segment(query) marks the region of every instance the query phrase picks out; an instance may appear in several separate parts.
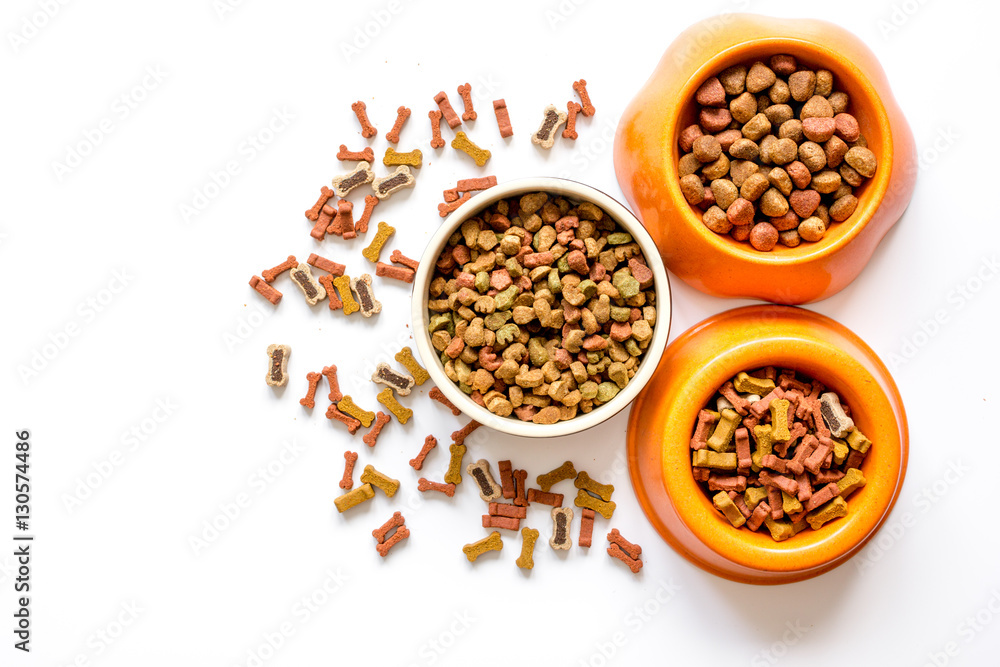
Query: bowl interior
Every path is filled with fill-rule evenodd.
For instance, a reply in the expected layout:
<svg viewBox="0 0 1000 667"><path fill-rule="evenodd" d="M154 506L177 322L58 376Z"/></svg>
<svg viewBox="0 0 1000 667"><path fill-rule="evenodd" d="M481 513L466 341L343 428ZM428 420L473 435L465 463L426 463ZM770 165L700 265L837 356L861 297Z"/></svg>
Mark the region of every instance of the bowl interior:
<svg viewBox="0 0 1000 667"><path fill-rule="evenodd" d="M781 263L792 262L835 250L854 238L871 218L886 192L892 167L892 142L887 113L873 85L855 65L838 53L813 42L791 39L770 38L750 41L724 50L705 63L686 84L679 95L680 102L673 118L674 125L666 134L671 140L667 153L671 189L686 224L694 226L705 239L720 251L748 261ZM820 241L813 243L804 242L793 248L779 244L770 252L758 252L745 243L736 241L728 235L720 235L706 228L702 221L702 211L689 205L680 193L677 162L681 155L677 141L682 129L697 122L697 105L694 98L697 88L708 78L733 65L750 63L755 60L767 61L774 54L790 54L796 57L800 65L814 69L827 69L833 73L835 90L846 92L850 99L848 111L857 118L862 134L879 162L875 177L866 180L854 191L859 203L854 213L845 221L831 224Z"/></svg>
<svg viewBox="0 0 1000 667"><path fill-rule="evenodd" d="M652 238L631 212L619 202L601 191L574 181L556 178L534 177L501 183L475 196L450 215L431 239L423 255L414 281L412 311L415 343L428 371L439 388L463 413L483 424L500 431L528 437L554 437L578 432L601 423L629 405L652 375L666 346L671 315L670 291L666 271ZM579 413L572 419L548 425L521 421L515 417L498 417L463 393L445 374L439 352L433 347L427 330L428 316L429 287L434 275L435 263L450 237L464 222L499 200L540 191L564 197L575 203L589 201L600 207L628 232L641 247L648 266L653 271L657 313L652 339L641 359L634 377L611 401L595 408L589 413Z"/></svg>

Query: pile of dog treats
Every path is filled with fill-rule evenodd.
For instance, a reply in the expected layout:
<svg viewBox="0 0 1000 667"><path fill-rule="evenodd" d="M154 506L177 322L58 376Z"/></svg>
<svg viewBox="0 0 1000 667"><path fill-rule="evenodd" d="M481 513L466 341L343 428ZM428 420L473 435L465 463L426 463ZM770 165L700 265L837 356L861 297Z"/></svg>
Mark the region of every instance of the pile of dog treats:
<svg viewBox="0 0 1000 667"><path fill-rule="evenodd" d="M859 467L873 444L855 425L848 406L817 380L803 381L792 371L768 367L753 373L741 372L717 390L716 411L707 407L700 411L691 441L693 474L708 493L714 505L734 527L756 531L764 524L775 541L783 541L808 527L814 530L848 514L847 496L867 483Z"/></svg>

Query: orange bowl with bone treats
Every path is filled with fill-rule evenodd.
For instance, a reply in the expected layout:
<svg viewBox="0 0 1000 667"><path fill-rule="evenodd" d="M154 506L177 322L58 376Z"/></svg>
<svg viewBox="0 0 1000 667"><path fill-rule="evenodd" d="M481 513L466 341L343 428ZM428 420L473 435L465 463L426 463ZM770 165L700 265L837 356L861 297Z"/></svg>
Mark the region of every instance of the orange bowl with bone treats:
<svg viewBox="0 0 1000 667"><path fill-rule="evenodd" d="M913 136L874 54L855 35L824 21L783 19L743 14L708 19L685 30L666 51L655 71L624 112L616 135L614 155L616 173L625 196L655 240L668 269L699 290L716 296L756 298L783 304L802 304L826 298L843 289L860 273L884 236L902 215L912 195L918 168Z"/></svg>
<svg viewBox="0 0 1000 667"><path fill-rule="evenodd" d="M626 433L630 475L641 506L656 530L683 557L713 574L743 583L780 584L811 578L844 563L867 543L885 522L900 493L908 456L908 428L902 400L891 376L874 352L854 333L829 318L810 311L784 306L749 306L715 315L687 330L666 349L654 375L635 403Z"/></svg>
<svg viewBox="0 0 1000 667"><path fill-rule="evenodd" d="M575 181L538 177L498 184L472 197L449 216L428 243L415 277L412 313L416 346L440 392L467 416L496 430L529 437L550 437L572 434L601 423L629 405L651 376L666 345L670 321L670 292L666 271L651 237L627 208L604 193Z"/></svg>

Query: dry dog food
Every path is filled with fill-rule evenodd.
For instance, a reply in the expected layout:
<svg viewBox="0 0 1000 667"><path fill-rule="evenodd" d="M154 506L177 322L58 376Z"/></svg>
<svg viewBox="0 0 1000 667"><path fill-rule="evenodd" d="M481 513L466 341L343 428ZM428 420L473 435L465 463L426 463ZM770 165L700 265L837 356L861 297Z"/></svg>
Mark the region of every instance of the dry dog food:
<svg viewBox="0 0 1000 667"><path fill-rule="evenodd" d="M335 194L341 198L345 198L352 189L367 183L371 183L375 177L370 164L368 161L360 161L351 172L332 178L332 188Z"/></svg>
<svg viewBox="0 0 1000 667"><path fill-rule="evenodd" d="M432 435L427 435L423 445L417 456L409 461L409 465L416 470L421 470L424 462L429 453L437 446L437 439Z"/></svg>
<svg viewBox="0 0 1000 667"><path fill-rule="evenodd" d="M341 161L362 161L370 163L374 161L374 150L370 147L366 147L360 151L352 151L348 150L347 146L342 144L340 147L336 157ZM309 218L314 220L316 218Z"/></svg>
<svg viewBox="0 0 1000 667"><path fill-rule="evenodd" d="M520 525L520 519L512 517L488 515L482 515L482 526L485 528L497 528L515 531L519 529Z"/></svg>
<svg viewBox="0 0 1000 667"><path fill-rule="evenodd" d="M513 131L506 104L505 99L501 98L493 102L493 106L501 138L506 138L513 135Z"/></svg>
<svg viewBox="0 0 1000 667"><path fill-rule="evenodd" d="M387 241L396 232L395 228L384 222L379 222L378 229L369 246L362 251L362 255L372 263L378 263L382 249Z"/></svg>
<svg viewBox="0 0 1000 667"><path fill-rule="evenodd" d="M340 300L343 304L343 311L345 315L350 315L359 310L360 308L351 291L351 278L347 275L333 277L333 283L339 296Z"/></svg>
<svg viewBox="0 0 1000 667"><path fill-rule="evenodd" d="M322 373L327 379L329 388L328 398L332 404L338 402L344 397L340 390L337 375L337 365L331 365L323 368Z"/></svg>
<svg viewBox="0 0 1000 667"><path fill-rule="evenodd" d="M268 370L266 376L266 383L270 386L286 386L288 379L287 366L291 351L290 346L279 344L270 344L266 350L268 358Z"/></svg>
<svg viewBox="0 0 1000 667"><path fill-rule="evenodd" d="M365 103L362 101L357 101L352 104L352 108L362 128L362 136L365 138L371 138L377 135L377 129L373 126L371 124L367 116Z"/></svg>
<svg viewBox="0 0 1000 667"><path fill-rule="evenodd" d="M582 508L580 536L578 540L578 546L586 548L591 548L594 523L595 519L595 511L589 508Z"/></svg>
<svg viewBox="0 0 1000 667"><path fill-rule="evenodd" d="M457 416L461 414L461 411L444 395L439 388L433 387L428 394L429 397L434 400L439 402L450 410L453 415Z"/></svg>
<svg viewBox="0 0 1000 667"><path fill-rule="evenodd" d="M457 90L463 101L464 110L462 116L462 120L467 121L477 120L477 114L474 109L471 93L471 85L466 83L458 86Z"/></svg>
<svg viewBox="0 0 1000 667"><path fill-rule="evenodd" d="M528 488L526 499L528 503L537 503L549 505L554 507L558 507L562 505L564 498L563 494L558 494L537 489Z"/></svg>
<svg viewBox="0 0 1000 667"><path fill-rule="evenodd" d="M377 198L382 199L386 199L396 192L402 189L415 186L415 179L406 165L400 165L390 174L384 177L372 180L372 187Z"/></svg>
<svg viewBox="0 0 1000 667"><path fill-rule="evenodd" d="M449 127L453 129L461 124L462 122L451 105L447 95L444 91L441 91L434 96L434 100L437 104L444 119L448 123Z"/></svg>
<svg viewBox="0 0 1000 667"><path fill-rule="evenodd" d="M445 143L441 136L441 132L440 125L443 114L440 110L431 110L428 114L431 122L432 134L431 146L436 149L441 148L445 145Z"/></svg>
<svg viewBox="0 0 1000 667"><path fill-rule="evenodd" d="M273 305L277 305L280 301L282 297L282 293L257 276L253 275L248 284Z"/></svg>
<svg viewBox="0 0 1000 667"><path fill-rule="evenodd" d="M566 112L561 111L556 106L549 104L543 111L543 118L538 129L531 137L531 142L545 149L550 149L554 144L556 135L560 126L566 122L567 118Z"/></svg>
<svg viewBox="0 0 1000 667"><path fill-rule="evenodd" d="M401 424L405 424L412 416L413 412L399 403L395 397L393 389L390 387L379 392L376 397L378 401L388 409L397 419Z"/></svg>
<svg viewBox="0 0 1000 667"><path fill-rule="evenodd" d="M503 460L498 462L498 468L501 479L501 486L503 498L508 499L513 499L516 494L511 460Z"/></svg>
<svg viewBox="0 0 1000 667"><path fill-rule="evenodd" d="M411 348L404 346L393 358L405 367L414 378L417 386L421 385L429 379L429 375L425 369L421 367L413 355Z"/></svg>
<svg viewBox="0 0 1000 667"><path fill-rule="evenodd" d="M550 546L555 550L568 550L572 545L572 540L570 534L570 527L574 513L572 508L568 507L556 507L551 510L551 515L553 522L553 532L549 542Z"/></svg>
<svg viewBox="0 0 1000 667"><path fill-rule="evenodd" d="M361 503L374 497L374 490L371 484L366 483L336 498L334 502L338 512L342 513L349 509L355 507Z"/></svg>
<svg viewBox="0 0 1000 667"><path fill-rule="evenodd" d="M568 139L575 140L579 137L575 127L577 114L582 110L582 106L575 102L571 101L567 103L567 115L566 128L562 131L562 136Z"/></svg>
<svg viewBox="0 0 1000 667"><path fill-rule="evenodd" d="M317 277L317 281L326 289L329 308L332 311L338 310L343 308L343 303L339 298L336 293L333 282L336 276L330 274Z"/></svg>
<svg viewBox="0 0 1000 667"><path fill-rule="evenodd" d="M322 186L320 195L313 207L305 212L305 217L310 220L315 222L318 218L322 208L334 195L333 191L326 186ZM346 146L341 146L342 151L346 149Z"/></svg>
<svg viewBox="0 0 1000 667"><path fill-rule="evenodd" d="M617 529L613 529L606 535L610 543L607 553L611 556L621 561L627 565L633 573L637 573L642 567L644 562L640 559L641 551L641 547L626 540Z"/></svg>
<svg viewBox="0 0 1000 667"><path fill-rule="evenodd" d="M440 492L449 497L453 497L456 489L456 484L433 482L423 478L418 479L418 491L422 492L431 491L435 491Z"/></svg>
<svg viewBox="0 0 1000 667"><path fill-rule="evenodd" d="M492 502L498 500L502 495L501 488L496 482L492 475L488 461L484 459L480 459L475 462L467 465L466 470L476 483L476 487L482 500L486 502Z"/></svg>
<svg viewBox="0 0 1000 667"><path fill-rule="evenodd" d="M345 467L343 475L339 485L341 489L348 490L352 489L353 485L353 472L355 464L358 458L358 454L349 450L344 452L345 463Z"/></svg>
<svg viewBox="0 0 1000 667"><path fill-rule="evenodd" d="M345 414L339 410L336 404L332 404L327 408L326 415L327 419L334 419L345 424L350 434L354 435L361 426L361 422L358 420L350 416Z"/></svg>
<svg viewBox="0 0 1000 667"><path fill-rule="evenodd" d="M473 432L481 426L481 424L474 420L470 420L464 427L451 433L452 441L458 444L464 444L465 439Z"/></svg>
<svg viewBox="0 0 1000 667"><path fill-rule="evenodd" d="M415 168L420 168L422 161L422 153L418 148L408 152L397 152L392 147L388 147L383 158L383 164L386 166L393 166L404 165L411 166Z"/></svg>
<svg viewBox="0 0 1000 667"><path fill-rule="evenodd" d="M574 504L578 507L591 509L600 514L606 519L611 519L615 510L617 504L613 501L605 501L592 495L583 489L580 489L574 502Z"/></svg>
<svg viewBox="0 0 1000 667"><path fill-rule="evenodd" d="M362 315L365 317L370 317L381 312L382 304L375 298L372 285L372 276L369 274L362 274L358 277L350 280L350 286L357 298L357 302Z"/></svg>
<svg viewBox="0 0 1000 667"><path fill-rule="evenodd" d="M376 470L371 464L365 466L364 470L360 477L360 481L364 484L368 484L379 489L384 492L387 497L393 497L398 490L400 485L399 481L391 478L384 474Z"/></svg>
<svg viewBox="0 0 1000 667"><path fill-rule="evenodd" d="M876 173L877 159L860 132L858 120L848 112L849 95L835 89L832 72L801 66L792 55L775 55L768 61L730 67L705 81L697 90L698 122L681 130L678 142L683 154L678 163L681 190L689 203L703 209L703 222L711 231L750 243L758 251L770 251L779 243L791 247L820 240L830 225L848 219L859 205L854 189Z"/></svg>
<svg viewBox="0 0 1000 667"><path fill-rule="evenodd" d="M405 396L409 394L415 383L414 377L399 372L394 369L384 362L380 362L376 367L376 369L370 379L374 382L386 385L396 390L400 395Z"/></svg>
<svg viewBox="0 0 1000 667"><path fill-rule="evenodd" d="M466 193L461 197L451 202L442 203L438 204L439 217L445 217L458 208L466 202L471 199L472 195L470 193Z"/></svg>
<svg viewBox="0 0 1000 667"><path fill-rule="evenodd" d="M798 377L794 371L769 367L752 373L742 372L722 386L709 404L699 414L691 442L693 471L717 510L736 528L745 527L753 532L765 525L775 541L788 539L808 526L815 530L830 521L847 515L847 497L866 483L860 466L872 443L855 425L849 409L835 392L826 391L821 382Z"/></svg>
<svg viewBox="0 0 1000 667"><path fill-rule="evenodd" d="M540 192L498 201L456 229L439 258L429 290L429 331L433 347L440 352L445 373L464 392L495 415L550 425L611 401L636 373L642 356L653 337L656 309L653 276L635 240L598 207L588 202L577 204Z"/></svg>
<svg viewBox="0 0 1000 667"><path fill-rule="evenodd" d="M586 87L588 82L584 79L580 79L572 84L572 86L577 93L581 101L582 105L581 111L583 116L590 117L595 114L596 110L592 103Z"/></svg>
<svg viewBox="0 0 1000 667"><path fill-rule="evenodd" d="M296 266L298 263L294 255L290 255L285 261L271 269L263 271L261 275L267 283L271 283L282 273Z"/></svg>
<svg viewBox="0 0 1000 667"><path fill-rule="evenodd" d="M396 144L399 140L399 135L404 124L411 114L411 110L403 105L397 108L397 117L391 130L385 134L385 138L391 143Z"/></svg>
<svg viewBox="0 0 1000 667"><path fill-rule="evenodd" d="M390 421L390 417L385 413L379 411L376 415L374 425L370 431L362 437L364 443L370 447L374 447L383 427Z"/></svg>
<svg viewBox="0 0 1000 667"><path fill-rule="evenodd" d="M366 233L368 229L369 224L372 213L375 207L381 200L373 195L366 195L365 200L365 207L360 218L356 221L355 229L357 233Z"/></svg>
<svg viewBox="0 0 1000 667"><path fill-rule="evenodd" d="M350 239L356 236L353 219L353 203L345 199L341 199L337 204L336 214L327 229L327 233L343 237L345 239Z"/></svg>
<svg viewBox="0 0 1000 667"><path fill-rule="evenodd" d="M513 501L516 506L526 507L528 504L526 493L526 484L527 472L522 469L516 469L511 472L514 484L514 492Z"/></svg>
<svg viewBox="0 0 1000 667"><path fill-rule="evenodd" d="M466 445L456 443L449 446L450 458L448 468L444 478L445 483L460 484L462 480L461 473L461 468L462 460L467 450Z"/></svg>
<svg viewBox="0 0 1000 667"><path fill-rule="evenodd" d="M464 546L463 551L470 562L475 562L478 557L489 551L498 551L502 550L503 545L501 536L499 532L493 531L488 537L473 543Z"/></svg>
<svg viewBox="0 0 1000 667"><path fill-rule="evenodd" d="M491 154L489 150L481 148L469 139L466 133L462 131L458 131L451 144L453 148L463 152L473 159L477 166L483 167L490 158Z"/></svg>
<svg viewBox="0 0 1000 667"><path fill-rule="evenodd" d="M338 276L343 275L346 269L345 265L333 261L313 253L307 258L307 263L314 267L327 272L334 276Z"/></svg>
<svg viewBox="0 0 1000 667"><path fill-rule="evenodd" d="M542 491L547 492L557 483L564 480L577 478L577 472L572 461L565 461L562 465L546 473L536 477L536 482Z"/></svg>
<svg viewBox="0 0 1000 667"><path fill-rule="evenodd" d="M371 411L367 411L355 404L350 395L345 395L337 404L337 408L344 413L360 421L365 428L370 427L375 418L375 413Z"/></svg>
<svg viewBox="0 0 1000 667"><path fill-rule="evenodd" d="M300 405L310 409L315 407L315 395L319 381L323 378L320 373L312 372L307 373L308 388L306 396L300 399Z"/></svg>
<svg viewBox="0 0 1000 667"><path fill-rule="evenodd" d="M540 534L538 530L526 527L521 529L522 541L522 547L521 552L516 561L517 566L522 569L533 569L533 553L536 542Z"/></svg>
<svg viewBox="0 0 1000 667"><path fill-rule="evenodd" d="M309 265L304 263L301 263L291 270L291 276L294 282L302 291L307 302L311 307L326 297L326 290L317 280L312 274Z"/></svg>
<svg viewBox="0 0 1000 667"><path fill-rule="evenodd" d="M414 271L405 267L399 266L395 266L378 261L376 264L376 276L389 278L401 281L407 283L412 283L414 279L415 275Z"/></svg>
<svg viewBox="0 0 1000 667"><path fill-rule="evenodd" d="M389 520L380 527L371 531L376 540L376 549L380 556L385 557L393 546L409 536L409 531L405 524L405 519L401 513L396 511Z"/></svg>

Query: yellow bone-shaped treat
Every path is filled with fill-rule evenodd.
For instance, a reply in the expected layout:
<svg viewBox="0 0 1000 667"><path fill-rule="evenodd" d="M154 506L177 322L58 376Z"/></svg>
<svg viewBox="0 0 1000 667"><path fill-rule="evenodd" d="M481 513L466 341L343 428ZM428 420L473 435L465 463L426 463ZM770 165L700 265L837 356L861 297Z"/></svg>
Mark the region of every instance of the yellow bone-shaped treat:
<svg viewBox="0 0 1000 667"><path fill-rule="evenodd" d="M351 281L350 276L344 275L333 278L333 284L343 304L343 314L350 315L360 310L360 306L355 299L350 287Z"/></svg>
<svg viewBox="0 0 1000 667"><path fill-rule="evenodd" d="M365 466L363 473L360 477L360 481L371 485L378 488L384 492L387 497L393 497L398 490L400 485L399 481L389 477L383 473L376 470L371 464Z"/></svg>
<svg viewBox="0 0 1000 667"><path fill-rule="evenodd" d="M725 515L725 516L734 527L739 528L745 524L746 519L729 496L727 492L723 491L719 491L712 499L713 505Z"/></svg>
<svg viewBox="0 0 1000 667"><path fill-rule="evenodd" d="M842 497L838 496L830 501L809 513L806 518L812 530L817 530L826 523L834 519L846 516L848 512L846 501Z"/></svg>
<svg viewBox="0 0 1000 667"><path fill-rule="evenodd" d="M365 501L374 497L374 490L371 484L365 483L355 489L344 494L336 498L334 502L339 512L342 513L348 509L352 508Z"/></svg>
<svg viewBox="0 0 1000 667"><path fill-rule="evenodd" d="M540 534L538 530L526 527L521 529L522 541L521 555L517 558L516 563L519 568L526 569L533 569L533 551L537 540Z"/></svg>
<svg viewBox="0 0 1000 667"><path fill-rule="evenodd" d="M480 147L470 140L464 131L458 131L455 138L451 143L452 147L465 153L470 156L479 167L483 167L491 157L490 151Z"/></svg>
<svg viewBox="0 0 1000 667"><path fill-rule="evenodd" d="M473 543L465 545L462 550L470 562L475 562L479 556L489 551L501 551L503 546L501 535L498 531L493 531L488 537Z"/></svg>
<svg viewBox="0 0 1000 667"><path fill-rule="evenodd" d="M416 386L422 385L429 377L429 373L418 363L413 355L412 351L409 347L405 347L394 356L395 360L402 364L410 373L414 377Z"/></svg>
<svg viewBox="0 0 1000 667"><path fill-rule="evenodd" d="M383 165L388 166L406 165L418 168L422 165L422 153L418 148L408 152L397 152L393 147L388 147L383 159Z"/></svg>
<svg viewBox="0 0 1000 667"><path fill-rule="evenodd" d="M346 395L336 404L340 411L353 417L362 423L365 428L369 427L375 418L375 412L365 410L353 402L351 395Z"/></svg>
<svg viewBox="0 0 1000 667"><path fill-rule="evenodd" d="M461 466L462 460L468 448L463 444L452 444L449 448L451 456L448 468L444 478L445 483L460 484L462 480L461 471Z"/></svg>
<svg viewBox="0 0 1000 667"><path fill-rule="evenodd" d="M712 434L707 441L708 446L717 452L722 452L727 450L730 446L736 429L740 424L740 416L734 409L723 409L720 414L720 418Z"/></svg>
<svg viewBox="0 0 1000 667"><path fill-rule="evenodd" d="M397 419L402 424L404 424L413 416L413 411L401 405L396 399L392 388L388 387L377 394L377 400L387 408Z"/></svg>
<svg viewBox="0 0 1000 667"><path fill-rule="evenodd" d="M362 251L362 255L372 263L378 263L382 249L387 241L396 232L395 228L384 222L378 222L378 229L369 246Z"/></svg>
<svg viewBox="0 0 1000 667"><path fill-rule="evenodd" d="M753 394L764 396L771 392L774 388L775 384L772 380L765 378L758 378L751 376L745 372L740 372L733 380L733 384L737 392Z"/></svg>
<svg viewBox="0 0 1000 667"><path fill-rule="evenodd" d="M577 475L574 465L571 461L566 461L559 467L536 477L536 482L542 491L549 492L554 485L563 480L575 478Z"/></svg>
<svg viewBox="0 0 1000 667"><path fill-rule="evenodd" d="M581 471L575 479L575 486L579 489L584 489L598 496L605 501L610 501L612 495L614 491L614 486L610 484L602 484L590 478L587 472Z"/></svg>
<svg viewBox="0 0 1000 667"><path fill-rule="evenodd" d="M616 503L612 501L604 501L591 495L584 490L580 489L574 503L578 507L591 509L600 514L606 519L610 519L615 511Z"/></svg>

